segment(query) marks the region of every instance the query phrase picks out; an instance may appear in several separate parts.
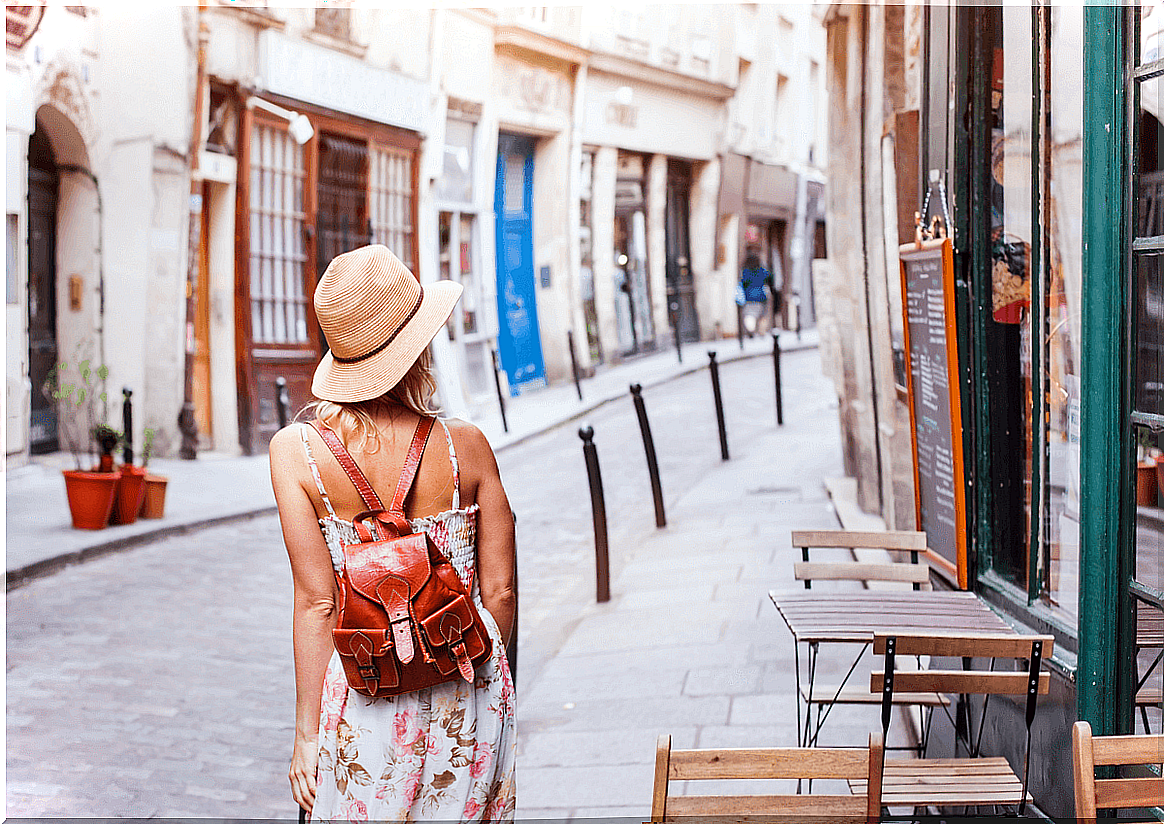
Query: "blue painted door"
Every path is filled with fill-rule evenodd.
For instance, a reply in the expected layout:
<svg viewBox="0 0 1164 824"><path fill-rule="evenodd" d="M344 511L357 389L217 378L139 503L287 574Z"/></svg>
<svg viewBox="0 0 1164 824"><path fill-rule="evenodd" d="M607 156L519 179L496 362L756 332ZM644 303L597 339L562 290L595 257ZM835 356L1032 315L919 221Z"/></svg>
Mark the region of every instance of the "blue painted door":
<svg viewBox="0 0 1164 824"><path fill-rule="evenodd" d="M501 133L498 139L498 155L495 197L497 296L499 327L498 348L502 366L507 375L511 394L516 395L524 388L545 385L545 374L536 307L536 290L532 244L533 139Z"/></svg>

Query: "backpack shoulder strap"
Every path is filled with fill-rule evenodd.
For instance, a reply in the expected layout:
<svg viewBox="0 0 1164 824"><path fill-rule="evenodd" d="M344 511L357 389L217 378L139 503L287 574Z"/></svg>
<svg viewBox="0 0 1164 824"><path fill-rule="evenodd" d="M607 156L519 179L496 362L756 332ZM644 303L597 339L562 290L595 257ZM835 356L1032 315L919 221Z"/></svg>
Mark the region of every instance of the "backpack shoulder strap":
<svg viewBox="0 0 1164 824"><path fill-rule="evenodd" d="M383 509L383 504L369 482L337 435L332 429L321 422L312 421L308 422L319 434L349 478L359 493L365 505L370 509Z"/></svg>
<svg viewBox="0 0 1164 824"><path fill-rule="evenodd" d="M404 502L416 476L422 455L432 430L434 419L430 417L422 417L418 423L403 467L389 511L394 514L403 517L403 508Z"/></svg>
<svg viewBox="0 0 1164 824"><path fill-rule="evenodd" d="M404 502L414 482L422 455L432 430L434 419L430 417L421 417L413 436L390 507L387 511L404 521ZM384 510L383 503L369 482L335 432L325 425L311 422L356 488L365 504L371 510Z"/></svg>

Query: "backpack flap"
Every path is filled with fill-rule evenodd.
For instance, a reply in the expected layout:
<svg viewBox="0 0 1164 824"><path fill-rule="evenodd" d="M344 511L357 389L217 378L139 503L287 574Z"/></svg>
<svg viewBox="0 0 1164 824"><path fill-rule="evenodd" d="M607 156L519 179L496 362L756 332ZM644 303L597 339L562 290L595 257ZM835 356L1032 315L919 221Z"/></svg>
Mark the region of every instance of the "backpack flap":
<svg viewBox="0 0 1164 824"><path fill-rule="evenodd" d="M435 665L442 674L450 675L456 668L467 683L472 683L474 675L472 660L487 656L490 649L482 635L480 622L474 620L474 613L468 601L462 594L443 607L421 620L425 635L434 653Z"/></svg>
<svg viewBox="0 0 1164 824"><path fill-rule="evenodd" d="M389 631L381 629L333 629L333 644L340 656L348 682L352 686L363 684L365 694L374 696L381 687L394 688L399 684L399 673L392 650L393 644Z"/></svg>
<svg viewBox="0 0 1164 824"><path fill-rule="evenodd" d="M414 533L390 540L347 545L343 547L345 559L345 573L350 586L366 599L380 603L387 614L395 644L397 658L405 665L411 661L415 652L412 636L410 602L413 596L420 591L431 574L427 536L423 533Z"/></svg>

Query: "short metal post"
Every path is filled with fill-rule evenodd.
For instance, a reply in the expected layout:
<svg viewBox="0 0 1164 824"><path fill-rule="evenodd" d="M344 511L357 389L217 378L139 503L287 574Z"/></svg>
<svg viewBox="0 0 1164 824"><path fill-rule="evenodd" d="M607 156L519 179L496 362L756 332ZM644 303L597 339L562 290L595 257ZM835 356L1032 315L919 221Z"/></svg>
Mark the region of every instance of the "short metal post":
<svg viewBox="0 0 1164 824"><path fill-rule="evenodd" d="M287 426L289 415L289 399L287 389L287 382L285 378L281 376L275 380L276 392L276 403L279 429L281 429Z"/></svg>
<svg viewBox="0 0 1164 824"><path fill-rule="evenodd" d="M597 593L597 602L602 603L610 600L609 572L609 555L606 516L602 483L596 448L593 439L594 432L592 426L586 426L579 429L578 435L583 441L583 450L587 468L591 497L595 538Z"/></svg>
<svg viewBox="0 0 1164 824"><path fill-rule="evenodd" d="M783 422L782 391L781 360L781 351L778 331L773 331L773 354L775 381L775 403L777 424L782 426Z"/></svg>
<svg viewBox="0 0 1164 824"><path fill-rule="evenodd" d="M572 369L572 373L579 401L583 400L582 391L580 385L580 379L579 368L575 351L572 330L567 330L568 341L568 345Z"/></svg>
<svg viewBox="0 0 1164 824"><path fill-rule="evenodd" d="M726 461L729 457L728 447L724 416L719 377L719 370L715 351L710 349L708 353L710 360L710 369L715 406L717 418L722 459Z"/></svg>
<svg viewBox="0 0 1164 824"><path fill-rule="evenodd" d="M501 384L499 360L497 350L493 349L491 352L495 381L496 390L499 403L500 411L504 432L509 433L506 415L506 407Z"/></svg>
<svg viewBox="0 0 1164 824"><path fill-rule="evenodd" d="M677 297L669 302L669 313L673 330L676 350L679 363L682 363L681 332L680 329L679 302Z"/></svg>
<svg viewBox="0 0 1164 824"><path fill-rule="evenodd" d="M123 403L122 407L123 417L123 462L128 465L132 465L134 460L133 437L132 402L131 397L133 391L126 387L122 389L123 397Z"/></svg>
<svg viewBox="0 0 1164 824"><path fill-rule="evenodd" d="M744 321L743 306L737 303L737 334L740 349L744 350L744 342L745 330Z"/></svg>
<svg viewBox="0 0 1164 824"><path fill-rule="evenodd" d="M654 503L656 526L661 528L666 526L666 521L663 497L655 449L643 398L641 384L636 383L630 386L643 440Z"/></svg>
<svg viewBox="0 0 1164 824"><path fill-rule="evenodd" d="M516 688L517 676L518 642L519 636L518 632L520 599L515 606L509 644L506 650L506 655L513 684ZM516 550L514 556L514 591L519 592L518 571L518 560ZM516 531L516 515L514 518Z"/></svg>

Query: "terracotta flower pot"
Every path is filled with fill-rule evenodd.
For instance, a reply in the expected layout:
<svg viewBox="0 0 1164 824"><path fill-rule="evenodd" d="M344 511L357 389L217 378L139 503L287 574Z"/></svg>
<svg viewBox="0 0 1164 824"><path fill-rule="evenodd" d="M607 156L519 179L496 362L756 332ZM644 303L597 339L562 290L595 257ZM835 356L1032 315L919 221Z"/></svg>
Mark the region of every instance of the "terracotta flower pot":
<svg viewBox="0 0 1164 824"><path fill-rule="evenodd" d="M102 529L108 524L120 475L120 472L86 472L70 470L63 470L73 527L77 529Z"/></svg>
<svg viewBox="0 0 1164 824"><path fill-rule="evenodd" d="M148 519L155 519L164 517L164 509L166 486L168 481L166 477L147 474L145 478L144 491L140 511L140 517Z"/></svg>
<svg viewBox="0 0 1164 824"><path fill-rule="evenodd" d="M1156 502L1156 489L1155 476L1157 467L1155 462L1137 462L1137 470L1136 505L1141 507L1148 506L1154 506Z"/></svg>
<svg viewBox="0 0 1164 824"><path fill-rule="evenodd" d="M141 504L146 474L144 468L124 463L121 468L121 476L116 488L115 503L111 513L111 523L120 524L130 524L136 521Z"/></svg>

